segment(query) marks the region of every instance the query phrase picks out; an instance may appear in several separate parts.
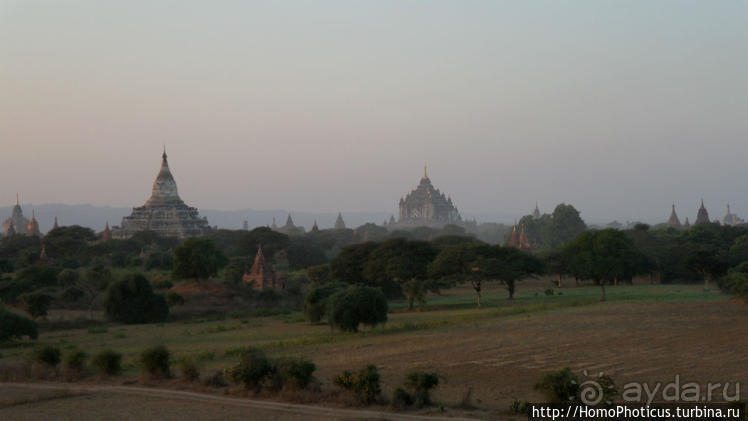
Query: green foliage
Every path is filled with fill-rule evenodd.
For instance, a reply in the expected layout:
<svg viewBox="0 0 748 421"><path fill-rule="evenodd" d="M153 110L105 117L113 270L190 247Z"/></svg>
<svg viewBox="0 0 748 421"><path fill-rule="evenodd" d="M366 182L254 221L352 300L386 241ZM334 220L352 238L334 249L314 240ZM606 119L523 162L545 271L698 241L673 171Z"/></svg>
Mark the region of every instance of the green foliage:
<svg viewBox="0 0 748 421"><path fill-rule="evenodd" d="M173 283L171 280L167 279L155 279L151 282L153 289L169 289L173 287Z"/></svg>
<svg viewBox="0 0 748 421"><path fill-rule="evenodd" d="M199 371L199 367L197 363L194 359L184 358L179 361L179 372L180 370L182 380L190 382L194 382L199 381L200 375Z"/></svg>
<svg viewBox="0 0 748 421"><path fill-rule="evenodd" d="M52 367L56 367L60 363L61 359L61 354L60 349L49 345L37 347L33 352L32 357L33 361L42 364Z"/></svg>
<svg viewBox="0 0 748 421"><path fill-rule="evenodd" d="M70 257L82 255L87 251L90 242L96 239L95 233L89 228L83 227L76 225L64 226L51 231L44 236L43 242L47 253L55 258L66 257Z"/></svg>
<svg viewBox="0 0 748 421"><path fill-rule="evenodd" d="M313 323L320 322L326 314L329 298L336 292L344 289L349 285L342 283L330 283L315 287L314 287L309 290L305 298L304 314L309 321Z"/></svg>
<svg viewBox="0 0 748 421"><path fill-rule="evenodd" d="M256 388L260 385L262 381L267 375L271 373L271 366L266 356L261 350L253 348L243 349L239 356L240 360L237 365L227 370L227 375L233 382L244 385L246 389Z"/></svg>
<svg viewBox="0 0 748 421"><path fill-rule="evenodd" d="M185 301L184 298L175 292L168 292L166 296L166 300L167 304L169 307L178 306L184 305Z"/></svg>
<svg viewBox="0 0 748 421"><path fill-rule="evenodd" d="M412 372L406 375L405 387L412 391L415 403L418 407L421 407L431 405L430 390L437 386L439 383L439 377L436 373L418 372Z"/></svg>
<svg viewBox="0 0 748 421"><path fill-rule="evenodd" d="M173 273L174 279L206 279L217 274L220 268L226 265L227 259L221 251L216 248L212 240L208 238L190 238L178 246L175 250Z"/></svg>
<svg viewBox="0 0 748 421"><path fill-rule="evenodd" d="M35 319L46 316L47 315L47 311L51 303L51 297L47 294L40 292L33 292L35 293L24 294L21 298L24 305L24 309Z"/></svg>
<svg viewBox="0 0 748 421"><path fill-rule="evenodd" d="M324 250L308 238L300 237L296 237L291 242L287 249L288 258L291 269L298 270L307 268L313 266L323 264L327 262L327 258Z"/></svg>
<svg viewBox="0 0 748 421"><path fill-rule="evenodd" d="M522 401L515 399L510 406L510 410L515 413L520 414L526 415L530 415L531 408L531 404L527 401Z"/></svg>
<svg viewBox="0 0 748 421"><path fill-rule="evenodd" d="M565 367L558 371L550 372L542 374L539 380L533 388L545 395L546 399L551 402L562 403L571 403L576 402L580 389L580 385L579 378L573 373L569 367Z"/></svg>
<svg viewBox="0 0 748 421"><path fill-rule="evenodd" d="M403 238L393 238L382 243L368 255L363 267L362 274L366 284L379 287L390 297L398 295L396 289L390 285L399 285L401 289L404 283L408 283L412 285L416 283L422 284L417 287L402 291L409 298L409 309L412 309L412 303L417 298L410 293L432 290L438 292L438 285L428 282L428 266L436 256L437 250L428 242L416 240L407 240ZM420 297L425 297L425 291Z"/></svg>
<svg viewBox="0 0 748 421"><path fill-rule="evenodd" d="M333 378L333 383L337 386L345 390L353 392L361 403L367 405L375 402L381 394L380 377L377 367L374 365L367 365L366 367L354 372L346 370L339 375Z"/></svg>
<svg viewBox="0 0 748 421"><path fill-rule="evenodd" d="M244 273L251 267L252 260L246 257L240 256L230 257L223 271L223 279L231 284L238 285L242 283Z"/></svg>
<svg viewBox="0 0 748 421"><path fill-rule="evenodd" d="M57 285L61 287L68 287L73 286L79 284L80 276L78 271L74 269L63 269L57 276Z"/></svg>
<svg viewBox="0 0 748 421"><path fill-rule="evenodd" d="M411 394L402 387L397 387L393 393L392 402L392 406L396 409L403 410L414 404L414 400Z"/></svg>
<svg viewBox="0 0 748 421"><path fill-rule="evenodd" d="M145 373L153 377L162 377L167 378L171 377L170 364L170 352L164 345L159 345L142 351L139 357L139 363Z"/></svg>
<svg viewBox="0 0 748 421"><path fill-rule="evenodd" d="M34 265L25 268L16 273L15 280L32 286L35 288L46 287L51 287L57 285L57 274L59 273L59 269L52 267L41 265Z"/></svg>
<svg viewBox="0 0 748 421"><path fill-rule="evenodd" d="M318 284L324 284L330 282L330 264L323 264L321 265L311 266L306 269L307 275L312 282Z"/></svg>
<svg viewBox="0 0 748 421"><path fill-rule="evenodd" d="M386 322L387 318L388 305L386 298L380 289L376 288L361 286L351 286L344 290L341 290L332 295L328 300L328 307L327 311L328 319L331 325L343 331L352 332L357 332L360 324L373 327L378 324Z"/></svg>
<svg viewBox="0 0 748 421"><path fill-rule="evenodd" d="M32 339L37 339L38 335L37 325L34 321L11 312L0 305L0 343L9 341L13 339L20 339L26 336Z"/></svg>
<svg viewBox="0 0 748 421"><path fill-rule="evenodd" d="M161 322L167 319L169 312L168 306L163 296L153 293L151 286L147 279L142 274L131 274L112 284L108 289L105 302L107 315L113 320L129 324Z"/></svg>
<svg viewBox="0 0 748 421"><path fill-rule="evenodd" d="M734 295L739 297L748 298L748 272L741 270L744 267L738 266L737 270L732 270L726 275L720 279L718 285L721 291L728 294Z"/></svg>
<svg viewBox="0 0 748 421"><path fill-rule="evenodd" d="M368 242L366 243L355 244L345 247L330 263L329 269L330 279L334 281L343 282L353 284L362 284L366 283L363 273L364 266L370 253L377 248L380 244Z"/></svg>
<svg viewBox="0 0 748 421"><path fill-rule="evenodd" d="M75 350L67 354L66 354L63 360L63 366L70 370L79 371L85 368L85 363L87 359L87 354L80 350Z"/></svg>
<svg viewBox="0 0 748 421"><path fill-rule="evenodd" d="M92 359L91 364L96 369L102 374L109 376L115 376L121 373L122 369L121 364L122 358L122 354L116 352L112 350L104 350L95 355Z"/></svg>
<svg viewBox="0 0 748 421"><path fill-rule="evenodd" d="M279 379L279 383L283 385L283 387L295 389L305 389L314 378L313 374L316 368L314 363L303 358L293 358L289 357L279 359L272 362L272 370L275 375Z"/></svg>
<svg viewBox="0 0 748 421"><path fill-rule="evenodd" d="M146 270L152 270L156 269L165 270L171 270L173 266L174 257L169 253L163 252L153 252L148 255L145 261L145 266Z"/></svg>

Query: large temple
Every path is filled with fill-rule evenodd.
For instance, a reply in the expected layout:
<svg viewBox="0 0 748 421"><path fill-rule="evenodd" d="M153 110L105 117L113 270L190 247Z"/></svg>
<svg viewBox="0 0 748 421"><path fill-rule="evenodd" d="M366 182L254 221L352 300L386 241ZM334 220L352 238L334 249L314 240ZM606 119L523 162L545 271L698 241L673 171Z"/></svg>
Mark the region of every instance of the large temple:
<svg viewBox="0 0 748 421"><path fill-rule="evenodd" d="M461 223L462 219L457 209L452 202L451 197L447 197L441 192L433 186L427 174L426 167L424 167L424 173L417 188L413 190L404 197L400 199L399 206L399 219L397 225L409 226L443 226L447 224Z"/></svg>
<svg viewBox="0 0 748 421"><path fill-rule="evenodd" d="M178 195L177 186L168 166L167 155L164 149L160 170L153 184L151 197L147 200L143 206L133 208L132 215L123 217L121 226L111 228L111 237L117 239L126 239L141 231L152 231L162 236L180 238L185 238L203 235L209 228L207 218L200 217L197 209L186 205Z"/></svg>

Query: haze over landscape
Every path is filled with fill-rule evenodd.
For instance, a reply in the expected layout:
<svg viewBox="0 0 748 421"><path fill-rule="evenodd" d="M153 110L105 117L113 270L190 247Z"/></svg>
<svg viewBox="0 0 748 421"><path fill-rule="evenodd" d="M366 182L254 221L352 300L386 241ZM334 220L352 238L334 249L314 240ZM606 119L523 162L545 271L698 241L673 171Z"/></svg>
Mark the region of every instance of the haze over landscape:
<svg viewBox="0 0 748 421"><path fill-rule="evenodd" d="M744 157L748 154L748 29L748 3L741 1L700 2L696 1L624 2L617 1L535 2L428 1L316 2L226 2L222 8L208 2L0 1L0 205L12 206L17 191L25 204L64 203L128 208L142 205L149 193L164 144L184 201L203 210L274 209L316 213L356 212L386 215L396 213L398 199L416 185L426 161L434 184L450 195L462 213L507 223L531 210L537 200L545 213L561 202L572 203L589 222L639 220L664 223L674 202L682 215L693 218L702 196L714 217L722 217L727 201L738 215L748 216Z"/></svg>

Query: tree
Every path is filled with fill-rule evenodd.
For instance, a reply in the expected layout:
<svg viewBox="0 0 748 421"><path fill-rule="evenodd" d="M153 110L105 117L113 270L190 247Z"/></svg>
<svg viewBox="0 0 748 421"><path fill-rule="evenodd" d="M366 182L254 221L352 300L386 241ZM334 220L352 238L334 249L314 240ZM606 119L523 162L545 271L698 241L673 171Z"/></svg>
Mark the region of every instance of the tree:
<svg viewBox="0 0 748 421"><path fill-rule="evenodd" d="M640 262L642 258L641 252L636 248L630 238L621 231L613 229L606 229L599 231L587 231L580 234L578 238L564 248L563 253L565 259L568 263L570 273L581 279L591 279L601 287L601 300L605 302L605 283L612 281L616 284L618 280L634 277L641 268Z"/></svg>
<svg viewBox="0 0 748 421"><path fill-rule="evenodd" d="M78 271L74 269L63 269L57 276L57 282L58 286L63 287L67 287L76 285L80 282L80 277Z"/></svg>
<svg viewBox="0 0 748 421"><path fill-rule="evenodd" d="M37 339L38 335L37 324L33 321L27 318L18 315L9 311L0 305L0 343L6 342L13 339L20 339L25 336L27 336L31 339Z"/></svg>
<svg viewBox="0 0 748 421"><path fill-rule="evenodd" d="M572 241L581 233L587 229L586 225L580 216L580 213L571 205L562 203L557 205L553 212L550 227L550 247L556 248L564 245Z"/></svg>
<svg viewBox="0 0 748 421"><path fill-rule="evenodd" d="M76 225L70 226L63 226L49 232L42 240L48 254L56 258L61 257L71 257L80 255L87 251L90 242L96 239L95 233L89 228Z"/></svg>
<svg viewBox="0 0 748 421"><path fill-rule="evenodd" d="M221 251L217 249L211 239L198 237L186 240L175 249L173 276L177 279L206 279L217 274L220 268L222 268L228 261Z"/></svg>
<svg viewBox="0 0 748 421"><path fill-rule="evenodd" d="M481 299L483 280L482 274L478 273L475 265L478 258L478 250L485 245L481 243L470 242L444 247L429 265L428 270L429 276L435 279L441 279L447 283L464 282L470 282L476 293L478 308L482 308L482 303Z"/></svg>
<svg viewBox="0 0 748 421"><path fill-rule="evenodd" d="M704 289L709 290L709 279L716 279L724 274L727 269L727 264L721 257L716 249L711 247L704 247L690 253L686 259L685 263L688 268L698 273L704 280Z"/></svg>
<svg viewBox="0 0 748 421"><path fill-rule="evenodd" d="M551 273L556 274L557 278L557 287L560 288L563 286L562 282L564 277L569 271L567 262L561 252L557 250L553 250L543 254L542 259L548 272Z"/></svg>
<svg viewBox="0 0 748 421"><path fill-rule="evenodd" d="M242 283L243 276L252 263L251 259L247 257L240 257L232 257L228 260L228 264L223 268L223 277L226 282L237 285Z"/></svg>
<svg viewBox="0 0 748 421"><path fill-rule="evenodd" d="M313 323L320 322L327 312L329 298L337 292L345 289L348 285L344 283L327 283L310 289L305 298L304 313L308 320Z"/></svg>
<svg viewBox="0 0 748 421"><path fill-rule="evenodd" d="M89 314L89 319L93 320L93 308L96 301L99 296L107 287L114 277L110 269L100 264L98 264L89 268L86 272L85 277L81 278L78 285L87 298L87 306Z"/></svg>
<svg viewBox="0 0 748 421"><path fill-rule="evenodd" d="M106 304L107 315L113 320L129 324L161 322L168 318L169 310L165 299L162 295L154 294L150 282L141 274L130 274L110 285L107 291Z"/></svg>
<svg viewBox="0 0 748 421"><path fill-rule="evenodd" d="M388 306L386 298L380 289L366 286L351 286L343 290L339 291L332 295L328 301L328 306L327 314L331 327L336 327L342 331L353 332L357 332L360 324L373 327L378 324L386 322L387 318Z"/></svg>
<svg viewBox="0 0 748 421"><path fill-rule="evenodd" d="M47 315L47 311L51 303L51 298L49 295L42 292L35 292L22 296L22 301L24 305L24 309L31 315L34 320L40 317L44 317Z"/></svg>
<svg viewBox="0 0 748 421"><path fill-rule="evenodd" d="M362 273L364 265L366 262L370 253L380 245L378 243L369 242L350 245L342 249L340 253L330 262L330 276L331 280L353 284L361 284L366 282Z"/></svg>
<svg viewBox="0 0 748 421"><path fill-rule="evenodd" d="M428 242L395 238L383 242L374 250L369 255L363 268L363 275L368 284L381 285L383 290L388 289L390 283L397 283L408 300L408 311L412 311L414 301L418 302L421 309L425 303L425 296L428 291L438 292L439 285L428 280L428 266L436 255L436 250Z"/></svg>

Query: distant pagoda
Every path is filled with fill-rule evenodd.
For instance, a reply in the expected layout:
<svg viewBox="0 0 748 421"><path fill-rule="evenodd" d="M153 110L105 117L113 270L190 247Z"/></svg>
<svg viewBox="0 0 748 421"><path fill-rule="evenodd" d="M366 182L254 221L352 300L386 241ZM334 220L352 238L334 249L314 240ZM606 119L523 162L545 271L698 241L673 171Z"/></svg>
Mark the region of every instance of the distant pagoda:
<svg viewBox="0 0 748 421"><path fill-rule="evenodd" d="M712 221L710 221L708 213L704 205L704 202L702 198L701 203L701 204L698 210L697 217L694 223L694 225L701 225L708 224Z"/></svg>
<svg viewBox="0 0 748 421"><path fill-rule="evenodd" d="M451 198L446 196L432 185L431 181L428 176L426 167L424 165L424 173L417 188L408 193L405 197L400 199L399 206L399 219L396 225L403 226L443 226L449 224L462 223L462 219L457 209L453 204Z"/></svg>
<svg viewBox="0 0 748 421"><path fill-rule="evenodd" d="M681 229L683 227L677 215L674 204L672 206L671 214L667 222L667 226L671 228L677 229Z"/></svg>
<svg viewBox="0 0 748 421"><path fill-rule="evenodd" d="M186 205L179 197L176 183L169 168L165 149L162 156L162 162L160 170L153 184L151 197L147 200L143 206L134 208L130 216L123 217L121 226L111 228L111 237L115 239L126 239L141 231L152 231L164 237L185 238L203 235L209 228L207 218L200 217L197 209Z"/></svg>
<svg viewBox="0 0 748 421"><path fill-rule="evenodd" d="M728 205L727 203L727 212L724 218L723 219L723 225L733 226L738 225L744 224L746 222L741 218L739 217L735 214L731 212L729 203Z"/></svg>
<svg viewBox="0 0 748 421"><path fill-rule="evenodd" d="M279 291L285 288L285 278L281 275L276 273L270 265L266 261L263 254L261 246L259 246L255 259L252 266L249 271L245 272L243 276L243 282L251 286L253 289L261 291L267 289Z"/></svg>
<svg viewBox="0 0 748 421"><path fill-rule="evenodd" d="M346 228L346 226L341 214L339 211L339 213L334 224L334 229L337 230L341 230Z"/></svg>
<svg viewBox="0 0 748 421"><path fill-rule="evenodd" d="M26 235L30 234L28 229L30 221L24 217L19 201L19 197L17 193L14 207L12 209L11 217L5 220L2 225L2 231L5 236L20 234ZM38 223L37 225L37 231L38 229Z"/></svg>

